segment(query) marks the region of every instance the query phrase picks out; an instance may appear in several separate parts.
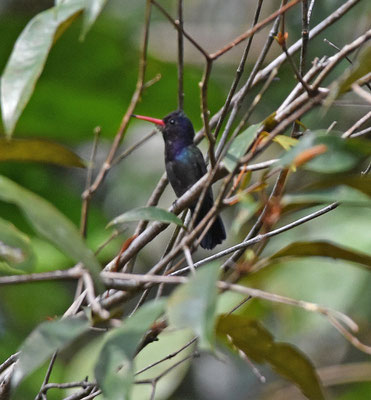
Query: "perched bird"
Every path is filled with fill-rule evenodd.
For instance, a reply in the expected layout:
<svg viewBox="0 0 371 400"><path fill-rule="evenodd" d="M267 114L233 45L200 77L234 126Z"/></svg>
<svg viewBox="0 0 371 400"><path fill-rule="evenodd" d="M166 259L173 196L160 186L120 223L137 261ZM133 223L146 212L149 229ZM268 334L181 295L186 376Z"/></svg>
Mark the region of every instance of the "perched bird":
<svg viewBox="0 0 371 400"><path fill-rule="evenodd" d="M192 124L188 117L181 111L174 111L162 119L158 119L139 115L132 115L133 117L155 123L159 128L162 133L165 145L165 167L169 181L174 190L176 195L180 197L204 175L207 171L205 162L202 154L198 147L193 143L194 135L194 129ZM213 224L205 235L200 244L203 249L212 249L226 238L226 232L221 218L217 216ZM206 194L202 203L195 223L198 224L208 212L214 203L212 191L209 189ZM189 206L192 214L195 209L197 201Z"/></svg>

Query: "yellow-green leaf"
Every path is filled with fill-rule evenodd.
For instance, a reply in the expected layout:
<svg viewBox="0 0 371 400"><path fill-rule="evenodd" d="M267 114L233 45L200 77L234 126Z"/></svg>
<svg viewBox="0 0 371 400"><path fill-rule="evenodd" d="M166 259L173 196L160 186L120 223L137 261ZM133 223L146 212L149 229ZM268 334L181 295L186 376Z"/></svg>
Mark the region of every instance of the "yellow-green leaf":
<svg viewBox="0 0 371 400"><path fill-rule="evenodd" d="M41 139L16 139L8 140L4 138L0 138L0 161L29 161L55 164L70 167L78 167L82 168L85 167L84 161L76 154L67 148L55 142Z"/></svg>
<svg viewBox="0 0 371 400"><path fill-rule="evenodd" d="M273 140L286 150L288 150L297 144L298 140L289 136L283 135L277 135Z"/></svg>

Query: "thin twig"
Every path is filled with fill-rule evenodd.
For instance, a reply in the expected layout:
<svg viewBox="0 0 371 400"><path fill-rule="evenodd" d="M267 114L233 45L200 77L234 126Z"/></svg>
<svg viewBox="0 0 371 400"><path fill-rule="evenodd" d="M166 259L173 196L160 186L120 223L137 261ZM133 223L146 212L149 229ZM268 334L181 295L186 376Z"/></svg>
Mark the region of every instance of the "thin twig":
<svg viewBox="0 0 371 400"><path fill-rule="evenodd" d="M351 87L354 92L359 96L370 104L371 104L371 94L363 89L361 86L356 83L353 83Z"/></svg>
<svg viewBox="0 0 371 400"><path fill-rule="evenodd" d="M48 382L50 378L51 373L57 357L58 353L58 351L55 351L53 354L48 366L48 368L39 392L35 398L35 400L37 400L41 399L43 394L45 393L45 387Z"/></svg>
<svg viewBox="0 0 371 400"><path fill-rule="evenodd" d="M244 50L233 81L225 102L221 111L221 114L218 120L214 133L214 137L217 138L221 127L227 114L232 99L237 89L238 84L242 75L244 71L245 64L249 53L254 35L252 35L249 39L247 44ZM259 18L263 0L258 0L257 7L255 13L253 22L252 27L257 24ZM219 154L219 148L218 146L217 154Z"/></svg>
<svg viewBox="0 0 371 400"><path fill-rule="evenodd" d="M173 358L196 342L197 338L198 337L195 337L192 339L187 343L186 344L176 351L153 363L136 372L135 375L136 376L156 366L161 363L170 359Z"/></svg>
<svg viewBox="0 0 371 400"><path fill-rule="evenodd" d="M180 29L178 31L178 109L183 111L184 103L184 96L183 81L184 53L184 49L183 32L182 34L183 28L183 0L178 0L178 25Z"/></svg>
<svg viewBox="0 0 371 400"><path fill-rule="evenodd" d="M352 134L368 120L371 118L371 111L369 112L361 118L354 124L345 132L343 133L341 137L343 138L347 138L351 136L352 136Z"/></svg>
<svg viewBox="0 0 371 400"><path fill-rule="evenodd" d="M352 134L351 137L353 138L365 135L371 133L371 127L365 129Z"/></svg>
<svg viewBox="0 0 371 400"><path fill-rule="evenodd" d="M225 256L236 251L240 249L245 249L250 246L261 241L279 234L307 222L331 211L339 206L339 202L335 202L319 210L288 224L264 234L261 234L234 246L228 248L211 256L205 258L195 263L194 266L196 269L200 266ZM189 266L186 267L173 273L172 272L171 276L178 275L182 274L190 270Z"/></svg>
<svg viewBox="0 0 371 400"><path fill-rule="evenodd" d="M159 132L155 129L142 138L127 149L122 153L115 158L112 162L112 166L116 165L133 152L155 135L155 134Z"/></svg>
<svg viewBox="0 0 371 400"><path fill-rule="evenodd" d="M9 366L13 364L17 361L20 354L20 352L18 352L12 355L5 361L1 364L0 365L0 374L2 374Z"/></svg>
<svg viewBox="0 0 371 400"><path fill-rule="evenodd" d="M58 280L71 279L78 279L82 276L83 272L82 267L78 265L74 267L67 270L59 270L47 272L27 274L23 275L16 275L6 276L0 277L0 286L3 285L19 284L24 283L44 281Z"/></svg>
<svg viewBox="0 0 371 400"><path fill-rule="evenodd" d="M209 56L208 52L201 47L198 42L191 37L182 27L180 27L179 21L173 19L169 13L155 0L151 0L153 5L157 7L163 14L173 25L176 29L180 31L184 37L186 37L189 42L206 58L210 57Z"/></svg>
<svg viewBox="0 0 371 400"><path fill-rule="evenodd" d="M105 161L93 183L83 194L83 199L91 197L101 184L112 166L112 162L119 146L126 132L129 121L139 100L143 90L147 60L147 51L149 36L149 29L152 3L151 0L147 0L146 4L145 19L145 25L144 36L141 55L139 63L139 68L136 88L133 94L129 105L126 112L123 117L119 128L115 136L113 143Z"/></svg>
<svg viewBox="0 0 371 400"><path fill-rule="evenodd" d="M218 58L227 52L240 43L253 35L262 29L268 24L272 21L278 16L283 14L302 0L291 0L288 4L283 6L278 10L273 13L268 17L247 31L243 34L239 36L219 50L214 53L210 54L210 58L214 60Z"/></svg>
<svg viewBox="0 0 371 400"><path fill-rule="evenodd" d="M102 307L100 303L96 300L96 297L94 291L94 286L93 281L90 275L86 270L83 275L84 284L87 291L87 298L90 304L92 311L96 313L102 320L106 320L110 317L110 313Z"/></svg>
<svg viewBox="0 0 371 400"><path fill-rule="evenodd" d="M306 73L307 51L309 40L309 24L310 20L308 14L308 0L302 0L302 30L301 34L302 38L302 44L300 58L299 74L302 76Z"/></svg>
<svg viewBox="0 0 371 400"><path fill-rule="evenodd" d="M85 189L86 191L90 187L92 180L92 175L97 149L99 138L101 131L101 127L97 126L94 130L94 138L92 150L87 173ZM88 211L90 198L86 197L87 198L83 198L81 211L80 230L81 235L84 237L86 236L87 225L88 215Z"/></svg>

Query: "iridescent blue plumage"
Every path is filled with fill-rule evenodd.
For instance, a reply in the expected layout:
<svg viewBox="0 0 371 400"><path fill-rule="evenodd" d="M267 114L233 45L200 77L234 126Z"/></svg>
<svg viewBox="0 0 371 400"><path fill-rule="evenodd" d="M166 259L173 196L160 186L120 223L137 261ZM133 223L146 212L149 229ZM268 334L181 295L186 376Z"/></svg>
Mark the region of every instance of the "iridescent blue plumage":
<svg viewBox="0 0 371 400"><path fill-rule="evenodd" d="M207 171L205 162L202 153L194 143L194 129L190 120L180 111L175 111L166 116L163 120L154 119L150 117L136 116L135 117L155 123L158 125L162 132L165 144L165 165L168 178L170 183L178 197L182 196L185 192L199 180ZM226 237L224 226L221 219L218 215L213 224L205 235L200 244L204 249L211 249L222 242ZM214 203L211 188L206 193L196 219L196 224L198 224L208 212ZM189 207L193 214L197 201Z"/></svg>
<svg viewBox="0 0 371 400"><path fill-rule="evenodd" d="M206 165L202 153L193 143L194 135L194 130L191 121L187 118L183 112L176 111L171 113L163 119L164 124L161 128L165 144L165 165L169 181L178 197L185 193L194 184L207 172ZM224 226L219 215L201 242L201 247L211 249L222 242L226 237ZM213 196L210 188L206 194L196 220L196 224L201 221L213 205ZM193 214L196 204L190 206L190 209Z"/></svg>

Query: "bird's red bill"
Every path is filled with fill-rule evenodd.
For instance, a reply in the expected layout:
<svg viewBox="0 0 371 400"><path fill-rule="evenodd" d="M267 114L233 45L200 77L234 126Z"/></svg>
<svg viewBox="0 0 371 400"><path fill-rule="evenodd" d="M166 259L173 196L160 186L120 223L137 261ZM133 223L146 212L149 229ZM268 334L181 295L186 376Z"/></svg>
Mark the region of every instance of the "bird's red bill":
<svg viewBox="0 0 371 400"><path fill-rule="evenodd" d="M131 116L135 118L147 121L161 126L165 126L165 122L164 124L163 120L150 117L139 115L132 114Z"/></svg>

